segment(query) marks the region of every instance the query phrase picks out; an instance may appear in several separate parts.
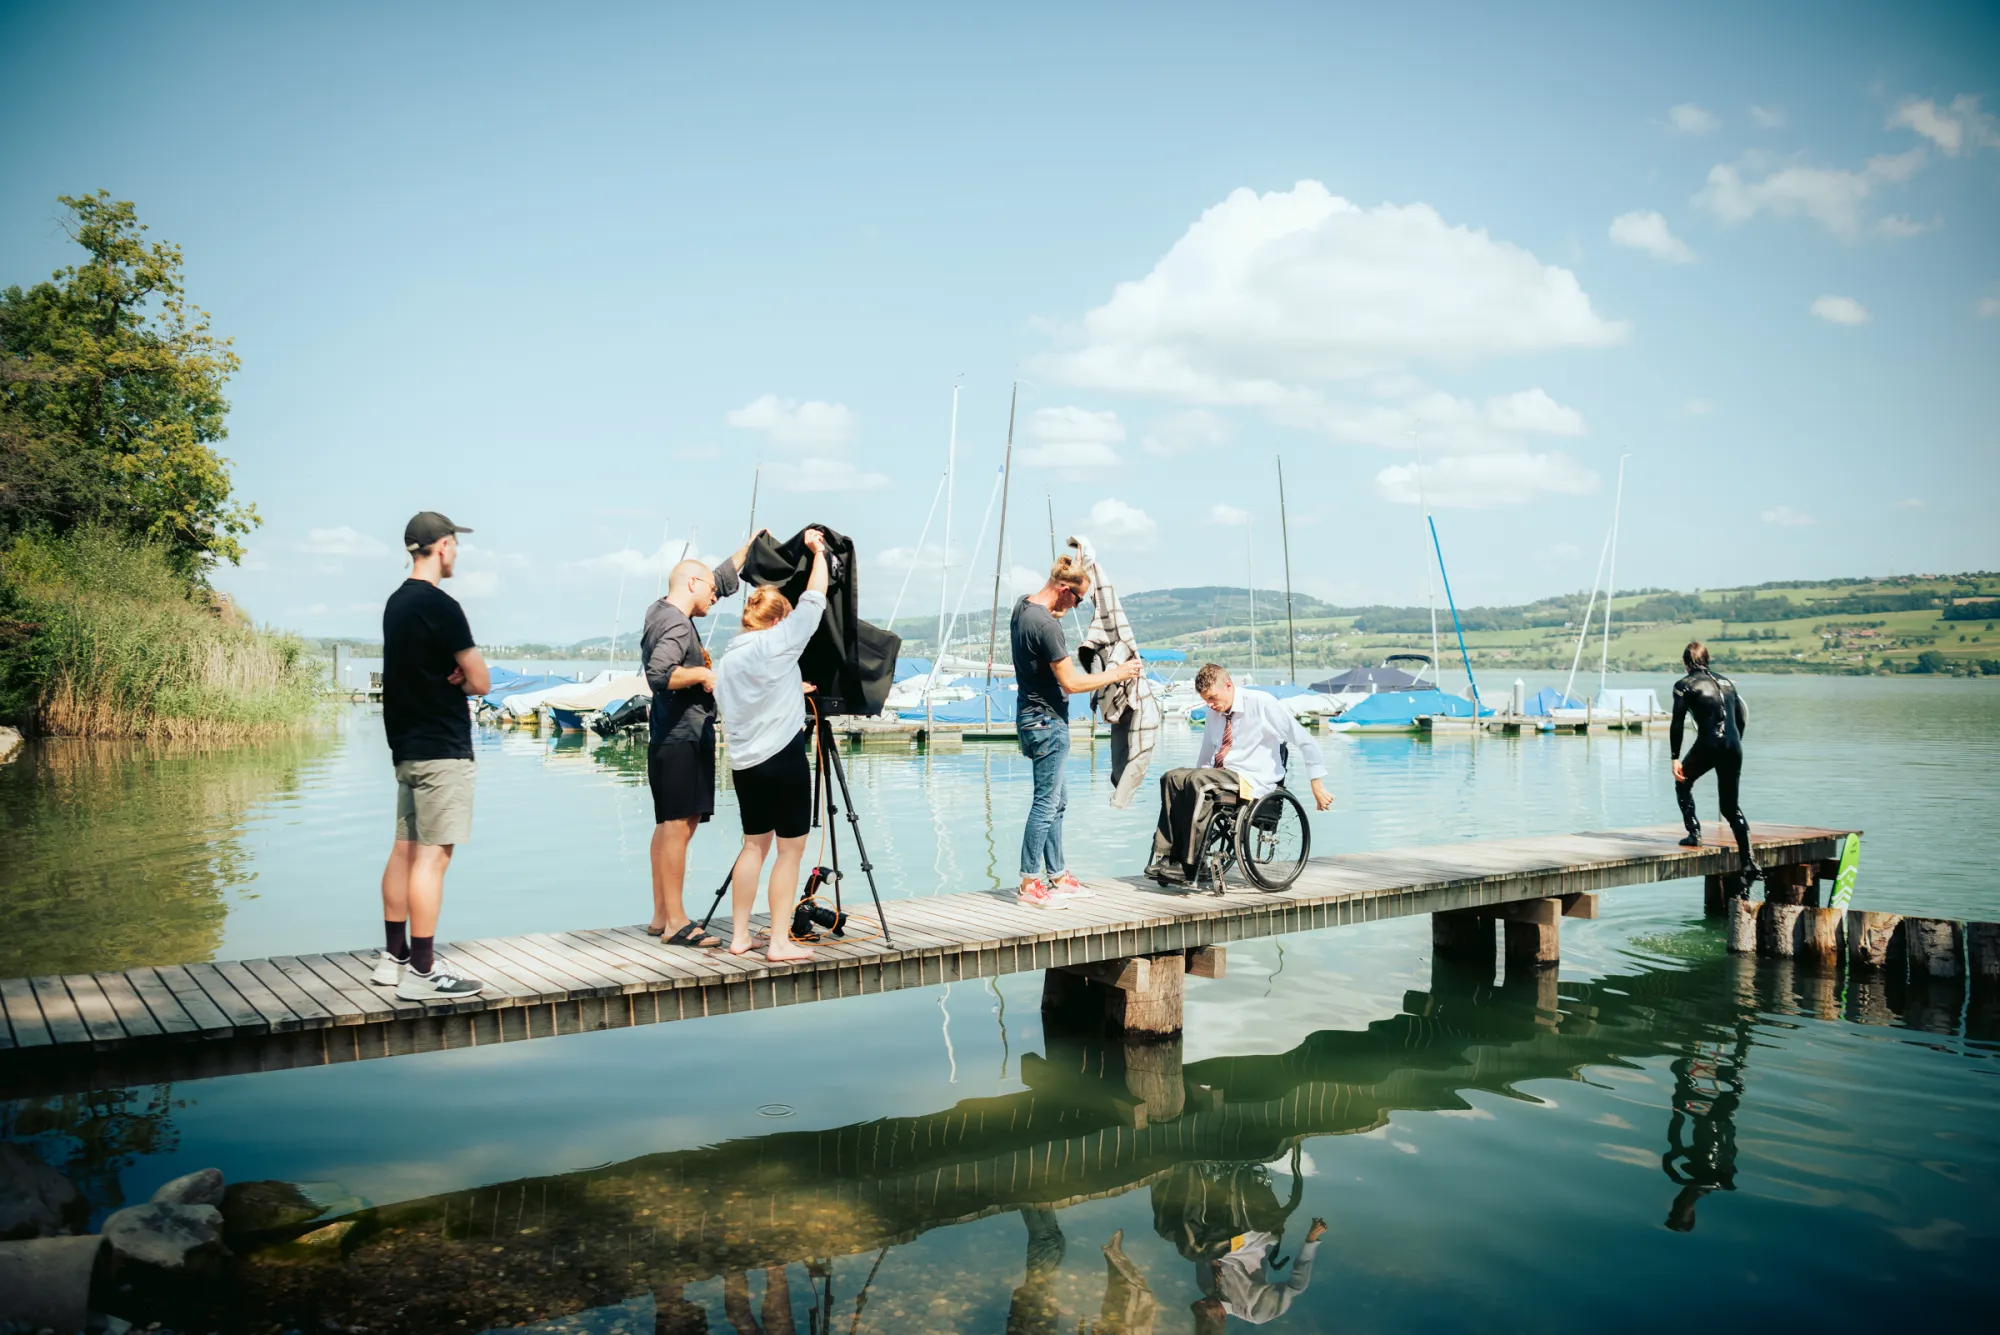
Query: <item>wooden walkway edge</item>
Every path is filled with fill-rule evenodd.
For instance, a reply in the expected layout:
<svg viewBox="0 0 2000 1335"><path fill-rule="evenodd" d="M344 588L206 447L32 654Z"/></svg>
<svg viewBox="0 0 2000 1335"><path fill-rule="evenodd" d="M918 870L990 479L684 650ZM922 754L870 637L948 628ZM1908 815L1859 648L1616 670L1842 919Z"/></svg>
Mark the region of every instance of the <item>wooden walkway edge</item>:
<svg viewBox="0 0 2000 1335"><path fill-rule="evenodd" d="M336 1063L696 1018L1207 946L1247 939L1731 872L1738 862L1731 846L1678 847L1678 825L1458 843L1316 857L1289 891L1274 894L1235 885L1222 896L1166 891L1141 878L1088 881L1095 896L1058 910L1019 907L1010 890L964 892L888 903L892 939L826 941L810 963L785 964L661 946L638 926L573 930L450 943L439 954L490 985L480 997L447 1004L404 1002L368 981L376 953L363 951L168 966L0 981L0 1091L16 1096ZM1768 867L1835 859L1846 830L1764 824L1755 830L1756 855Z"/></svg>

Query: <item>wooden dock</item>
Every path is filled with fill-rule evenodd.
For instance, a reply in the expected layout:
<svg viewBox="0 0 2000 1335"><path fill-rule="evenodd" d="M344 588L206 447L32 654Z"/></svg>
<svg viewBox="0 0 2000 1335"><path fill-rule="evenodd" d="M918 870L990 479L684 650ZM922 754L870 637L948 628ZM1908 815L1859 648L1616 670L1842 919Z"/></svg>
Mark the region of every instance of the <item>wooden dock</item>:
<svg viewBox="0 0 2000 1335"><path fill-rule="evenodd" d="M1193 956L1228 942L1421 914L1436 915L1436 939L1462 951L1483 923L1490 967L1494 922L1505 919L1510 960L1521 937L1539 967L1554 964L1558 910L1590 916L1597 890L1730 873L1738 862L1732 846L1678 847L1678 825L1456 843L1315 858L1290 890L1273 894L1234 884L1222 895L1166 891L1139 877L1090 880L1095 896L1058 910L1019 907L1010 890L972 891L888 903L891 938L828 940L806 964L770 964L760 957L662 947L637 926L541 933L441 945L440 956L489 984L482 996L457 1003L407 1003L368 982L374 950L0 980L0 1086L14 1094L95 1088L402 1055L762 1009L1033 970L1087 974L1105 988L1128 990L1170 975L1147 958L1177 955L1198 975ZM1767 867L1802 865L1817 873L1837 855L1845 830L1765 825L1756 828L1756 854ZM1180 969L1173 969L1171 1030L1179 1030Z"/></svg>

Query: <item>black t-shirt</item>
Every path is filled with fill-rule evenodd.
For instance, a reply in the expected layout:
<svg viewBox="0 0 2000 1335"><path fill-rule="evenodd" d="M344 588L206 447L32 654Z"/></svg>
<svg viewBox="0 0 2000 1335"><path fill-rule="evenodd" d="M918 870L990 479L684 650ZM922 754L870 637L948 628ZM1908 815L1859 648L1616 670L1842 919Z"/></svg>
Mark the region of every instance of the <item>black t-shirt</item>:
<svg viewBox="0 0 2000 1335"><path fill-rule="evenodd" d="M385 726L394 762L473 758L468 699L462 688L446 680L457 668L456 654L475 645L467 620L457 601L430 582L410 578L388 598L383 617L383 702Z"/></svg>
<svg viewBox="0 0 2000 1335"><path fill-rule="evenodd" d="M1070 656L1060 623L1046 608L1024 596L1016 604L1009 627L1017 690L1017 723L1038 717L1062 721L1068 720L1068 698L1055 675L1052 664Z"/></svg>

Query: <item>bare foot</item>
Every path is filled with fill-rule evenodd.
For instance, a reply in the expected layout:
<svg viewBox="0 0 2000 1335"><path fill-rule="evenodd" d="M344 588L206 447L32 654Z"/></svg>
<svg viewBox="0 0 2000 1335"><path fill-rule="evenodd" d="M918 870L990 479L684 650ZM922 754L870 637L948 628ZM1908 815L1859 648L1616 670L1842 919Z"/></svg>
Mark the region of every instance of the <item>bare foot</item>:
<svg viewBox="0 0 2000 1335"><path fill-rule="evenodd" d="M766 957L772 962L794 962L809 961L815 957L811 948L802 947L789 943L780 943L773 939Z"/></svg>
<svg viewBox="0 0 2000 1335"><path fill-rule="evenodd" d="M754 941L746 940L735 937L732 933L732 939L727 952L736 956L743 956L751 953L755 945Z"/></svg>

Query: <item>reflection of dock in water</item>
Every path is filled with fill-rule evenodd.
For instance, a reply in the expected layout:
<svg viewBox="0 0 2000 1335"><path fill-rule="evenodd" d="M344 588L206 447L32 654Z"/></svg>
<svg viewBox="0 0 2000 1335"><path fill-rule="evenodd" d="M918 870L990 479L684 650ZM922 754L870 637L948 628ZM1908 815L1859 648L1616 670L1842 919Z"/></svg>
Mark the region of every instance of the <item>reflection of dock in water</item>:
<svg viewBox="0 0 2000 1335"><path fill-rule="evenodd" d="M1574 1079L1586 1067L1674 1058L1675 1092L1655 1131L1665 1182L1654 1179L1660 1216L1677 1229L1693 1228L1700 1196L1734 1186L1734 1116L1752 1053L1745 1036L1761 1014L1816 1010L1815 994L1784 967L1730 959L1558 987L1546 974L1499 988L1440 973L1429 991L1408 994L1403 1012L1356 1031L1317 1032L1286 1053L1180 1062L1180 1044L1052 1033L1048 1055L1024 1061L1025 1092L965 1101L933 1114L774 1134L376 1207L347 1217L337 1262L298 1269L296 1247L244 1258L239 1270L248 1293L299 1292L308 1279L316 1314L365 1322L366 1310L401 1307L439 1327L496 1323L531 1291L547 1313L614 1303L645 1287L667 1305L688 1283L801 1260L825 1273L832 1259L897 1247L927 1232L1004 1213L1045 1211L1147 1189L1161 1234L1183 1225L1191 1176L1205 1182L1260 1173L1310 1137L1370 1132L1399 1111L1466 1110L1470 1093L1521 1098L1524 1082ZM1914 1019L1926 1012L1915 987L1890 998Z"/></svg>

